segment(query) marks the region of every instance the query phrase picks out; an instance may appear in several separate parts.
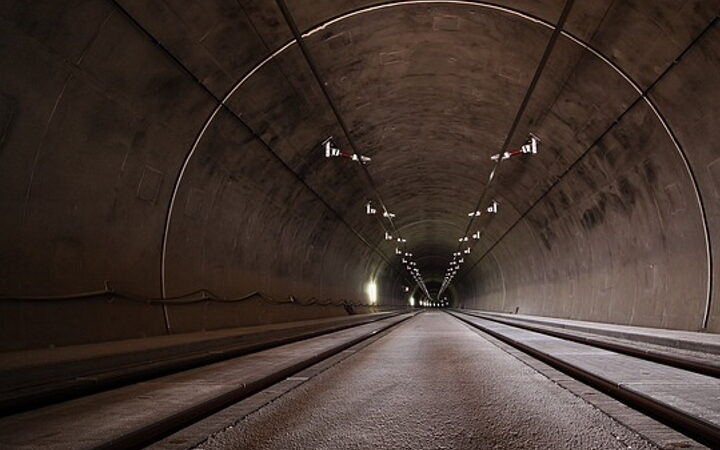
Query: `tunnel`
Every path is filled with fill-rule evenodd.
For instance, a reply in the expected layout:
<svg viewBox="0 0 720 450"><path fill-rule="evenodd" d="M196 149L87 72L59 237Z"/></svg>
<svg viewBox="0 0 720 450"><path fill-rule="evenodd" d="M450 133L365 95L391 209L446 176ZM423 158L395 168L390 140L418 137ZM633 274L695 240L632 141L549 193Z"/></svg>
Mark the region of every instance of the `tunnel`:
<svg viewBox="0 0 720 450"><path fill-rule="evenodd" d="M129 376L129 350L121 363L93 362L78 372L80 355L156 342L180 342L205 364L218 363L221 351L186 343L198 336L229 336L233 330L275 330L251 352L304 343L293 339L314 339L408 316L407 320L358 355L416 323L427 334L438 324L437 338L450 348L467 348L468 329L481 321L500 346L511 347L493 326L558 327L554 334L570 333L572 326L613 330L615 340L650 336L648 354L672 336L673 358L690 358L710 380L692 394L720 401L720 293L718 285L720 238L720 2L716 0L497 0L233 0L102 0L0 1L0 379L6 377L5 401L0 399L0 444L13 448L47 448L44 443L11 436L3 421L172 372L168 369ZM698 429L667 413L640 409L674 432L714 448L720 422L717 407ZM149 357L134 349L137 364L159 364L157 348ZM353 448L401 448L384 441L368 441ZM412 345L423 333L403 344L400 360L419 351ZM118 375L101 388L95 370ZM190 370L187 355L178 353L175 369ZM128 448L150 442L127 440L112 448ZM472 440L446 448L484 448ZM632 398L618 395L617 403L635 408ZM430 440L414 448L444 448ZM685 338L707 347L682 347ZM411 383L422 391L422 371ZM509 438L504 448L523 446ZM304 377L282 372L287 381Z"/></svg>

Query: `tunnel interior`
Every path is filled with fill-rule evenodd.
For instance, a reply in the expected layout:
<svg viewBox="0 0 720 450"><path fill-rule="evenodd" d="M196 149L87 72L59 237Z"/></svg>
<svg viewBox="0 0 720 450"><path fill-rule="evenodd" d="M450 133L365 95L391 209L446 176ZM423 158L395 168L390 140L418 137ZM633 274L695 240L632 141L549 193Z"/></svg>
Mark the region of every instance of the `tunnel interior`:
<svg viewBox="0 0 720 450"><path fill-rule="evenodd" d="M183 0L34 2L4 1L0 9L0 84L0 343L5 351L133 338L423 306L426 300L453 307L683 330L720 332L716 258L720 233L720 28L716 25L720 1L576 1L564 19L562 1L314 1L288 0L285 13L274 0L188 2ZM535 144L538 152L520 152Z"/></svg>

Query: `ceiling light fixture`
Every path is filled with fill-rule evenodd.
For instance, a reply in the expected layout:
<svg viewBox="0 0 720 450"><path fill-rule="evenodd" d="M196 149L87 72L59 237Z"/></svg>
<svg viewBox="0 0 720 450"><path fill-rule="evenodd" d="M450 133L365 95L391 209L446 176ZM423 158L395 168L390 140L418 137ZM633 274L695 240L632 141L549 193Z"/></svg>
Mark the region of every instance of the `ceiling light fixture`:
<svg viewBox="0 0 720 450"><path fill-rule="evenodd" d="M517 155L524 154L537 154L538 148L539 139L531 133L528 140L528 141L518 149L502 152L502 160L505 160ZM500 160L501 156L500 154L495 154L491 156L491 160L496 161Z"/></svg>
<svg viewBox="0 0 720 450"><path fill-rule="evenodd" d="M498 211L498 205L499 205L497 201L493 200L490 206L487 207L487 212L490 213L496 214Z"/></svg>
<svg viewBox="0 0 720 450"><path fill-rule="evenodd" d="M360 163L365 164L371 161L371 158L363 155L354 154L343 152L338 148L334 141L334 138L331 136L321 143L321 147L323 148L324 152L326 158L335 157L342 157L347 158Z"/></svg>

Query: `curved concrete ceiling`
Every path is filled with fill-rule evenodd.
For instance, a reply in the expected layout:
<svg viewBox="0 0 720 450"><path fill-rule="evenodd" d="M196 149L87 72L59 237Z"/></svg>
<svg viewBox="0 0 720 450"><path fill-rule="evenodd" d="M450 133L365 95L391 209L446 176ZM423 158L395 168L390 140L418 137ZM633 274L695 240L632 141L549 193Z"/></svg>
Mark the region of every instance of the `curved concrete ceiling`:
<svg viewBox="0 0 720 450"><path fill-rule="evenodd" d="M254 291L280 296L364 299L367 280L378 280L381 304L406 303L408 277L394 253L396 243L383 239L387 222L365 214L365 203L376 199L356 162L323 156L319 143L331 135L346 152L350 145L275 2L215 0L199 4L177 0L97 2L4 2L0 52L8 62L0 71L0 198L3 240L0 273L2 291L9 295L69 294L100 289L108 283L148 297L173 297L204 288L231 297ZM501 206L453 282L458 303L470 307L675 328L720 330L716 256L720 223L719 76L718 1L604 1L575 3L511 144L521 146L531 132L542 140L539 155L506 161L491 191ZM494 165L489 156L499 152L564 5L562 1L292 1L287 4L359 151L373 158L367 169L426 280L441 280Z"/></svg>

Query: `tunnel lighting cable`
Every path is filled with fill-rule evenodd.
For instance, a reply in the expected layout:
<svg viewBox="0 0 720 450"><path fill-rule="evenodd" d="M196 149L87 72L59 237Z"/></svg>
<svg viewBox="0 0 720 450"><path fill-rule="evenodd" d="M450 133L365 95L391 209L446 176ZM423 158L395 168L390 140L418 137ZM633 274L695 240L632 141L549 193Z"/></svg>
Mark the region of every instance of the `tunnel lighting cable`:
<svg viewBox="0 0 720 450"><path fill-rule="evenodd" d="M713 282L713 263L707 214L698 182L695 174L683 149L671 128L658 108L648 96L649 89L643 90L635 80L620 67L606 56L586 42L566 31L561 31L562 35L574 43L582 47L612 69L636 91L651 109L673 143L684 165L692 184L700 212L704 235L707 266L706 305L702 328L707 328L709 313L711 309ZM463 0L403 0L389 2L378 5L363 7L335 17L307 31L303 36L309 36L317 32L321 32L331 25L352 17L388 8L429 4L441 4L462 5L494 10L515 16L551 29L556 28L552 23L540 18L523 12L517 9L477 0L473 1ZM557 185L560 179L556 179L548 190L542 195L505 231L501 237L497 240L470 266L469 270L480 262L520 221L532 209L538 204L553 187ZM698 40L714 27L718 17L715 17L683 51L651 86L655 85L689 50ZM294 43L290 40L277 54L281 52ZM560 177L564 177L575 164L571 165ZM274 55L259 64L264 65ZM581 157L588 153L590 146ZM260 67L255 67L253 72Z"/></svg>
<svg viewBox="0 0 720 450"><path fill-rule="evenodd" d="M469 237L465 236L458 239L462 246L468 245L460 251L453 252L453 258L449 263L449 267L441 285L438 295L439 298L458 272L460 265L464 263L464 259L461 255L469 255L475 245L463 244L469 241ZM519 149L509 151L502 153L502 158L499 153L490 159L496 161L510 159L513 155L528 154L537 154L539 139L531 133L528 142ZM498 213L498 202L494 200L484 209L485 215L479 209L467 215L472 218L481 217L486 219L484 223L486 226L489 221L487 217ZM489 189L497 169L495 167L490 174L486 188ZM483 231L478 231L471 236L475 240L479 240ZM484 229L484 226L479 227Z"/></svg>
<svg viewBox="0 0 720 450"><path fill-rule="evenodd" d="M713 264L707 215L696 176L683 149L671 128L657 107L647 95L648 90L644 91L634 79L620 67L606 56L586 42L567 31L562 31L562 35L574 43L582 47L608 66L627 82L634 90L640 94L646 103L652 110L672 141L685 167L693 186L702 222L707 262L706 311L702 327L706 329L712 298L713 274ZM308 29L302 36L308 37L344 20L360 15L389 8L430 4L462 5L498 11L551 29L555 26L550 22L517 9L478 0L399 0L372 6L359 8L339 15ZM243 84L263 67L296 43L292 38L258 63L240 78L224 97L221 102L208 118L191 149L186 156L176 181L171 201L173 203L186 168L206 130L221 108L226 107L226 103L240 88ZM203 88L208 90L184 65L148 32L118 3L114 1L117 7L134 23L185 69ZM169 207L163 239L163 249L161 274L163 295L165 291L165 263L169 222L172 215L172 206ZM483 255L476 260L470 268L478 264L497 244L560 180L556 180L550 188L507 230L503 234ZM704 35L713 27L719 17L715 17L708 25L673 62L658 79L658 80ZM387 261L384 255L360 236L346 222L341 221L347 226L365 243ZM563 176L570 170L566 170Z"/></svg>
<svg viewBox="0 0 720 450"><path fill-rule="evenodd" d="M457 272L460 265L464 263L463 255L470 255L475 244L471 245L463 243L470 241L466 235L458 239L462 246L468 246L460 251L453 252L453 259L449 264L448 272L444 278L438 293L438 298L452 281ZM522 145L519 149L507 151L502 153L491 156L491 160L496 162L507 160L514 156L525 154L537 154L539 139L531 133L526 144ZM478 209L467 214L473 219L480 218L485 219L484 223L479 227L482 229L472 234L473 240L480 240L484 228L490 220L486 216L497 214L499 204L495 199L482 211ZM489 192L497 171L497 164L491 172L488 178L483 195Z"/></svg>
<svg viewBox="0 0 720 450"><path fill-rule="evenodd" d="M401 244L405 244L408 240L398 235L397 239L386 227L383 221L378 218L378 222L384 233L384 240L388 241L393 240L397 241L398 245L395 249L395 255L403 256L402 261L409 275L421 289L425 295L429 295L427 288L414 261L409 261L404 257L411 258L413 254L403 250ZM350 155L340 151L335 145L332 136L321 143L325 150L326 158L329 152L331 157L336 153L340 155ZM378 211L373 205L372 200L368 200L365 206L365 211L366 215L376 215ZM384 209L382 216L391 221L396 215ZM358 161L365 163L370 161L369 157ZM359 159L350 158L356 161Z"/></svg>
<svg viewBox="0 0 720 450"><path fill-rule="evenodd" d="M121 13L150 39L171 59L177 63L195 82L202 89L212 98L216 101L217 105L207 118L196 136L190 149L186 154L175 180L166 215L161 248L160 287L162 299L171 298L167 294L167 254L170 226L177 197L188 166L208 128L220 111L224 109L242 125L252 136L258 140L267 151L306 188L344 225L362 242L390 265L391 261L385 254L372 244L356 230L316 191L275 152L264 139L257 134L240 116L227 106L227 102L244 83L266 64L282 53L294 44L293 40L289 41L272 53L249 71L221 98L200 81L190 69L177 57L162 44L116 0L112 1ZM166 331L171 334L172 330L168 312L164 303L163 306L163 313Z"/></svg>
<svg viewBox="0 0 720 450"><path fill-rule="evenodd" d="M490 253L530 212L564 179L567 174L583 160L622 119L627 114L639 103L644 101L653 112L673 144L683 162L694 190L700 212L706 246L707 278L705 306L700 329L707 330L712 303L713 275L713 263L707 214L696 176L680 143L664 117L648 95L651 91L700 39L718 23L718 17L715 17L692 41L652 83L643 89L618 66L587 43L566 32L562 32L564 36L587 50L609 66L630 84L640 95L585 149L581 155L558 176L542 195L537 198L505 231L459 278L464 276Z"/></svg>
<svg viewBox="0 0 720 450"><path fill-rule="evenodd" d="M508 149L531 98L533 93L560 36L574 3L574 0L566 0L558 21L548 42L544 52L526 92L524 97L518 109L498 155L503 155L510 152ZM474 210L478 212L486 202L492 183L497 177L502 164L507 158L503 157L498 157L492 170L489 177L489 181L485 186ZM462 236L468 236L476 217L473 214L470 219ZM443 293L446 287L444 283L439 292L438 297ZM463 243L458 246L458 252Z"/></svg>
<svg viewBox="0 0 720 450"><path fill-rule="evenodd" d="M395 240L398 244L395 249L394 254L401 256L412 257L412 253L407 252L402 250L400 244L404 244L408 242L405 238L399 237L395 238L393 234L386 228L382 220L377 220L384 233L384 240L389 241ZM407 267L409 274L424 292L428 291L422 279L417 279L416 274L414 273ZM365 211L366 215L377 215L377 210L373 205L370 199L365 205ZM396 215L386 211L382 216L389 219L393 219ZM403 264L407 265L409 261L404 258L401 258ZM410 265L415 265L414 262L410 262Z"/></svg>
<svg viewBox="0 0 720 450"><path fill-rule="evenodd" d="M340 112L321 75L318 67L312 55L307 47L302 34L299 30L291 13L284 0L275 0L301 51L308 66L322 92L350 146L351 152L351 157L356 159L362 162L363 155L359 150ZM385 203L374 180L366 166L367 165L363 163L359 165L366 181L370 187L371 192L377 200L382 212L384 218L386 218L391 228L390 232L399 239L402 239L399 231L395 225L393 219L396 216L390 212ZM429 294L424 282L421 280L416 282L426 295L430 295ZM384 225L380 225L385 229Z"/></svg>
<svg viewBox="0 0 720 450"><path fill-rule="evenodd" d="M276 299L257 290L237 297L226 297L220 296L207 289L201 289L177 296L167 297L150 297L112 288L109 281L105 281L105 289L102 290L51 296L24 296L0 295L0 300L41 301L39 302L72 300L103 297L117 298L129 301L147 304L174 305L184 305L205 302L228 303L238 303L257 298L267 303L276 305L285 304L293 304L299 306L310 306L314 305L329 306L366 306L370 304L359 302L354 302L344 298L336 299L329 298L321 299L315 296L302 300L292 294L283 299Z"/></svg>
<svg viewBox="0 0 720 450"><path fill-rule="evenodd" d="M412 253L407 252L401 249L401 244L407 243L406 239L401 237L397 231L394 231L399 235L396 239L386 226L383 221L376 216L379 225L384 233L384 240L395 240L399 243L395 250L395 255L404 255L408 257L412 257ZM428 293L427 288L418 270L413 271L408 265L407 271L410 276L421 289L424 293ZM334 153L345 154L335 147L332 136L324 141L321 145L324 149L327 158L328 153ZM375 216L378 211L373 205L372 200L368 200L365 205L365 214ZM385 208L382 216L390 221L397 216L393 213L389 213ZM371 160L368 158L358 160L364 163ZM407 262L403 257L402 262L407 265ZM409 264L415 266L414 261Z"/></svg>

